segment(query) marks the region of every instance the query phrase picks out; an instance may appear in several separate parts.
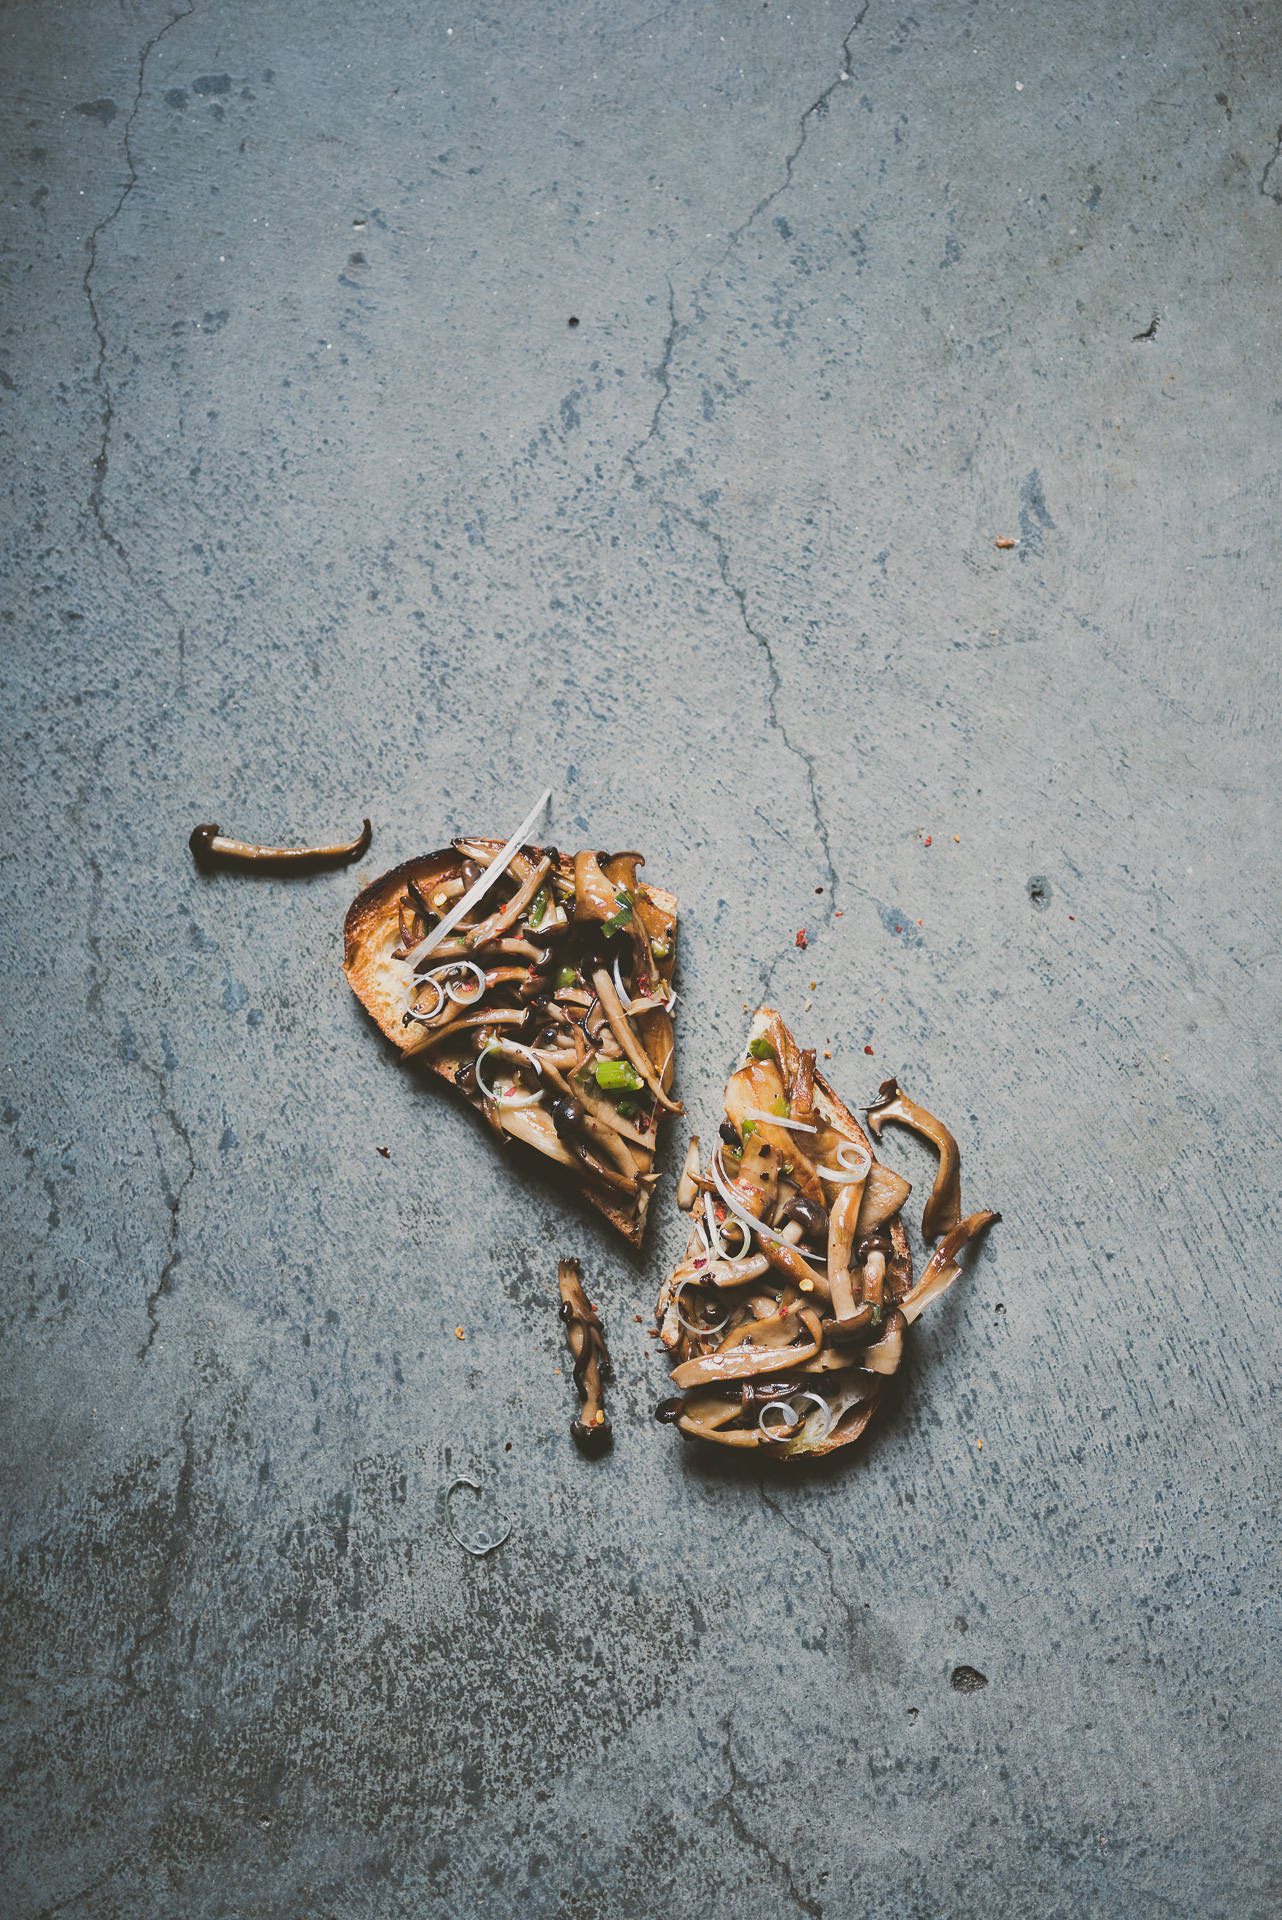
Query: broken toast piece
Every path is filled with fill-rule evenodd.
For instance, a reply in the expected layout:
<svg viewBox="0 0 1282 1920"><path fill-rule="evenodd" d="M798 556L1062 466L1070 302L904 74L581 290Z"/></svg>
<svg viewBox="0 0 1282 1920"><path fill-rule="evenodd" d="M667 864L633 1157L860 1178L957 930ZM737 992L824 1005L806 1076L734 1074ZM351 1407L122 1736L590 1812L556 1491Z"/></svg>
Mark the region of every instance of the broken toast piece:
<svg viewBox="0 0 1282 1920"><path fill-rule="evenodd" d="M655 1314L661 1340L673 1358L676 1395L662 1402L657 1415L694 1439L763 1452L788 1461L825 1455L859 1440L876 1414L902 1358L908 1325L957 1277L959 1248L999 1216L979 1213L951 1227L916 1284L901 1211L911 1185L876 1158L871 1140L773 1009L763 1006L753 1018L744 1058L727 1085L718 1141L705 1169L699 1172L697 1142L685 1161L680 1196L694 1216L687 1251L662 1288Z"/></svg>
<svg viewBox="0 0 1282 1920"><path fill-rule="evenodd" d="M460 1092L504 1141L523 1144L563 1168L590 1203L638 1247L656 1175L654 1165L660 1116L683 1109L672 1097L677 902L671 894L638 880L642 854L582 852L570 857L551 847L512 844L482 837L455 839L450 847L405 863L368 885L351 905L345 922L345 973L356 995L403 1058L419 1060Z"/></svg>

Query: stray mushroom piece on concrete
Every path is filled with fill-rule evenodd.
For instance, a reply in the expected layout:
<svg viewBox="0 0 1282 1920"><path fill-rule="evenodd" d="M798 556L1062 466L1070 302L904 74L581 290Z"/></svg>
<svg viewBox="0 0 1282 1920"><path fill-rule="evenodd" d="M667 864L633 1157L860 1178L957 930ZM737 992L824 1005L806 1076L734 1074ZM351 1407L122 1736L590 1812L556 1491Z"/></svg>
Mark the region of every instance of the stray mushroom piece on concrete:
<svg viewBox="0 0 1282 1920"><path fill-rule="evenodd" d="M560 1314L574 1361L573 1378L581 1409L571 1425L572 1437L580 1450L591 1457L609 1450L613 1438L604 1403L604 1382L613 1372L602 1325L582 1286L578 1261L565 1258L559 1262L558 1279L561 1301Z"/></svg>
<svg viewBox="0 0 1282 1920"><path fill-rule="evenodd" d="M931 1142L939 1152L939 1164L933 1188L923 1211L922 1232L925 1239L932 1240L950 1231L961 1219L960 1154L956 1139L944 1123L902 1093L896 1078L892 1077L881 1084L878 1099L867 1112L869 1127L879 1140L885 1121L894 1121L909 1128Z"/></svg>

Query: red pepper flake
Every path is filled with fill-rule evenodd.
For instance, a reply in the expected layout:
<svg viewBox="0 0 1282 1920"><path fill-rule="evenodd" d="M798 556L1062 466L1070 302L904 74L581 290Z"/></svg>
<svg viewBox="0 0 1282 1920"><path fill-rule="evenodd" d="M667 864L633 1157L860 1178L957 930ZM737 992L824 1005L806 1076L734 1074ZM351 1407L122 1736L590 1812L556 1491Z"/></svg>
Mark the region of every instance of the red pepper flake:
<svg viewBox="0 0 1282 1920"><path fill-rule="evenodd" d="M693 1264L695 1269L696 1270L700 1270L707 1264L705 1259L700 1258L696 1258Z"/></svg>
<svg viewBox="0 0 1282 1920"><path fill-rule="evenodd" d="M925 837L924 844L928 849L932 843L932 836L928 835Z"/></svg>
<svg viewBox="0 0 1282 1920"><path fill-rule="evenodd" d="M1006 550L1013 549L1017 544L1014 538L1007 536L1004 536L995 538L995 548L1002 550Z"/></svg>
<svg viewBox="0 0 1282 1920"><path fill-rule="evenodd" d="M376 1146L376 1152L386 1159L390 1159L390 1148L386 1146Z"/></svg>
<svg viewBox="0 0 1282 1920"><path fill-rule="evenodd" d="M1075 916L1069 913L1068 917L1070 920L1075 921Z"/></svg>
<svg viewBox="0 0 1282 1920"><path fill-rule="evenodd" d="M894 930L896 934L900 934L902 930L901 926L896 926Z"/></svg>
<svg viewBox="0 0 1282 1920"><path fill-rule="evenodd" d="M865 1045L864 1049L865 1055L872 1056L874 1051L872 1045Z"/></svg>
<svg viewBox="0 0 1282 1920"><path fill-rule="evenodd" d="M797 931L795 942L796 947L803 950L807 948L808 942L806 930L804 926Z"/></svg>
<svg viewBox="0 0 1282 1920"><path fill-rule="evenodd" d="M834 910L834 917L844 917L845 910Z"/></svg>

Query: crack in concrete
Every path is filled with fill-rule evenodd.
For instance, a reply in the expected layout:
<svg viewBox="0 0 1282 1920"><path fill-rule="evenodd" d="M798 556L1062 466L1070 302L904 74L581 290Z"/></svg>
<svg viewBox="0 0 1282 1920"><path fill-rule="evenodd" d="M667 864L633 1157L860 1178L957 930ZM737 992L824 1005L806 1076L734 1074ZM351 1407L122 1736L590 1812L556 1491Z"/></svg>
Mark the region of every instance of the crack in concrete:
<svg viewBox="0 0 1282 1920"><path fill-rule="evenodd" d="M168 1621L170 1603L173 1592L175 1570L191 1530L191 1493L194 1476L194 1460L191 1433L192 1414L190 1408L184 1415L181 1431L182 1456L174 1495L173 1512L160 1567L149 1584L149 1622L138 1625L123 1663L125 1684L134 1691L145 1690L137 1675L138 1663L163 1632Z"/></svg>
<svg viewBox="0 0 1282 1920"><path fill-rule="evenodd" d="M710 1813L725 1812L737 1837L764 1857L782 1879L799 1912L812 1916L814 1920L823 1920L823 1908L818 1902L805 1895L797 1885L791 1867L775 1853L766 1841L752 1831L734 1804L734 1797L740 1788L740 1776L733 1752L732 1713L727 1713L724 1724L724 1758L731 1780L725 1792L710 1805Z"/></svg>
<svg viewBox="0 0 1282 1920"><path fill-rule="evenodd" d="M132 568L126 548L108 526L103 516L103 494L109 466L110 439L114 420L114 405L110 386L105 376L108 345L94 291L99 241L116 220L137 184L139 176L132 152L131 133L143 99L146 64L153 50L178 23L194 14L194 5L174 15L142 48L138 57L138 77L135 97L123 128L123 149L129 175L111 211L93 228L87 241L88 259L82 283L98 351L92 382L101 397L101 428L89 498L90 510L102 540L114 553L131 578Z"/></svg>
<svg viewBox="0 0 1282 1920"><path fill-rule="evenodd" d="M187 1170L175 1188L171 1188L157 1142L157 1156L161 1171L162 1189L170 1213L168 1254L156 1283L148 1294L145 1305L149 1324L147 1336L137 1352L140 1362L147 1358L159 1328L158 1304L171 1290L173 1274L181 1259L181 1210L185 1194L195 1178L196 1160L190 1134L170 1098L163 1073L141 1061L144 1071L159 1087L161 1095L161 1112L185 1150Z"/></svg>
<svg viewBox="0 0 1282 1920"><path fill-rule="evenodd" d="M1258 190L1261 196L1272 198L1276 204L1282 204L1282 192L1269 193L1268 186L1269 175L1282 158L1282 125L1279 125L1273 149L1263 169L1258 186Z"/></svg>
<svg viewBox="0 0 1282 1920"><path fill-rule="evenodd" d="M785 747L804 769L812 816L823 854L823 868L827 881L822 910L824 928L833 925L838 882L829 832L819 799L815 754L794 739L778 708L783 682L770 637L753 623L749 613L747 590L731 576L729 546L709 518L701 518L689 509L662 496L655 496L656 504L702 535L713 546L721 583L738 607L741 623L763 657L768 672L767 709L769 727L778 733ZM763 993L770 992L775 972L784 955L780 954L759 969ZM625 455L625 461L636 473L635 456L637 448ZM648 490L648 482L637 472L637 484Z"/></svg>
<svg viewBox="0 0 1282 1920"><path fill-rule="evenodd" d="M671 397L671 382L670 373L672 357L680 330L675 307L675 295L672 280L667 276L669 325L659 363L652 371L654 378L660 383L661 391L654 407L649 428L643 441L626 456L627 462L635 470L634 459L637 452L655 438L662 409Z"/></svg>
<svg viewBox="0 0 1282 1920"><path fill-rule="evenodd" d="M792 186L794 169L806 145L811 121L825 112L830 99L850 77L851 43L867 14L871 0L866 1L842 40L842 67L836 78L822 91L801 116L797 143L784 159L784 179L757 203L743 223L731 231L721 258L725 260L762 214Z"/></svg>
<svg viewBox="0 0 1282 1920"><path fill-rule="evenodd" d="M844 1616L852 1648L856 1635L856 1620L854 1608L841 1592L836 1583L833 1569L831 1549L825 1547L792 1519L771 1497L763 1483L758 1481L758 1491L764 1503L778 1518L824 1561L830 1596Z"/></svg>

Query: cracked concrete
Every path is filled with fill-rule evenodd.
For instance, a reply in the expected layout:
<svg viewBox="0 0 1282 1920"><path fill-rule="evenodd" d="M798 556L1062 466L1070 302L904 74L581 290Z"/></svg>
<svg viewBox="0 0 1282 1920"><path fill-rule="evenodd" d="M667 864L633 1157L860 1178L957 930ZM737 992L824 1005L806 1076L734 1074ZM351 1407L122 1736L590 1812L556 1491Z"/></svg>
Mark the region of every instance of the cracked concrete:
<svg viewBox="0 0 1282 1920"><path fill-rule="evenodd" d="M1189 5L839 7L402 9L220 0L182 14L77 1L3 15L7 178L0 375L10 537L0 561L7 818L4 1391L4 1915L94 1920L627 1916L938 1916L1263 1915L1277 1909L1276 1414L1279 1074L1276 301L1282 55L1268 16ZM391 1061L340 976L342 912L361 880L461 829L506 830L545 784L561 844L633 844L682 902L678 1092L706 1134L750 1004L768 991L856 1105L891 1071L958 1128L967 1200L1004 1215L969 1275L919 1324L893 1402L854 1458L800 1479L690 1452L650 1416L667 1383L645 1319L685 1228L671 1207L678 1138L638 1257ZM555 1274L560 1253L579 1256L615 1353L610 1459L575 1454ZM283 842L348 833L368 811L376 839L359 871L270 881L195 871L186 838L199 819ZM480 1483L468 1523L512 1534L481 1562L450 1538L443 1495L459 1476ZM887 1149L921 1192L931 1160L909 1136Z"/></svg>

